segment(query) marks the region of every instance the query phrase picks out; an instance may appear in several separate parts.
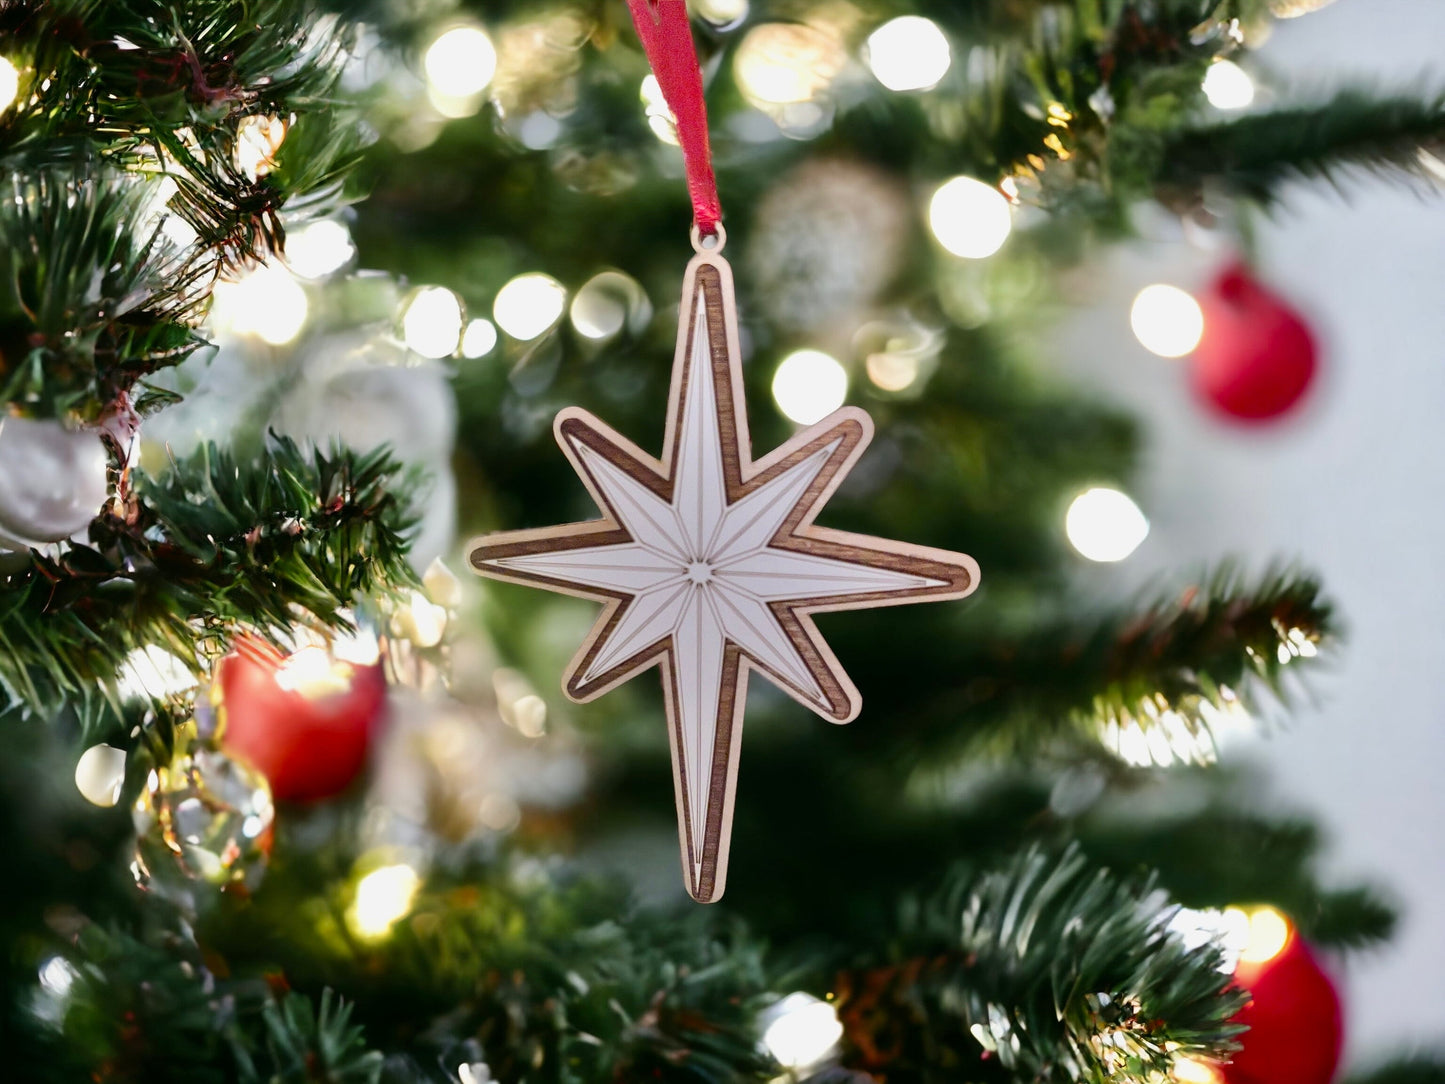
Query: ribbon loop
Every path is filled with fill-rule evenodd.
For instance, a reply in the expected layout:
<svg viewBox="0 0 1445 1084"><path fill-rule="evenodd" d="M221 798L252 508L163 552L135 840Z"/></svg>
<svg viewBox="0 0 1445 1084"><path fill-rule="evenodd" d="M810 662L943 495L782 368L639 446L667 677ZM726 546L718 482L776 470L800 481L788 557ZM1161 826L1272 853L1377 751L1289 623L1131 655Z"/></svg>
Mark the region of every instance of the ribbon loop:
<svg viewBox="0 0 1445 1084"><path fill-rule="evenodd" d="M676 121L696 227L703 236L716 235L721 218L721 211L712 164L700 65L695 51L685 0L628 0L634 24L664 98Z"/></svg>

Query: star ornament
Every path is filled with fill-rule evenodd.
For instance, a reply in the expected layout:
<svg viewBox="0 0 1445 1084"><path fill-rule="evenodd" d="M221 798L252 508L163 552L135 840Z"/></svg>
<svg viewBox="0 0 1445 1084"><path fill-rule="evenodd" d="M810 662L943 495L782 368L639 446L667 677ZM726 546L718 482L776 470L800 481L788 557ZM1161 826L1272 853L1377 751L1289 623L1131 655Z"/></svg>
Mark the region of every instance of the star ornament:
<svg viewBox="0 0 1445 1084"><path fill-rule="evenodd" d="M715 902L724 889L747 681L754 671L827 720L844 724L858 716L862 699L811 620L814 613L964 597L978 586L978 564L965 555L815 526L814 519L863 452L872 434L871 418L859 408L844 407L756 462L751 459L730 267L715 251L700 251L688 266L662 455L656 460L581 408L561 410L553 425L558 442L603 513L601 520L490 535L472 543L468 560L477 574L602 601L605 608L565 674L564 691L573 701L587 702L654 665L661 669L671 748L685 885L695 900Z"/></svg>

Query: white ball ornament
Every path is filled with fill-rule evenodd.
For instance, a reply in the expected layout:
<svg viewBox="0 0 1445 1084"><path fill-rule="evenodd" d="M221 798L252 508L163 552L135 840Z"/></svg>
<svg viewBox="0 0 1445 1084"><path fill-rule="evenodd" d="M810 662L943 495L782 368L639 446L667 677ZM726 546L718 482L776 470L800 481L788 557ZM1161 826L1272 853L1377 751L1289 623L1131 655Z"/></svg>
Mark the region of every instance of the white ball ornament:
<svg viewBox="0 0 1445 1084"><path fill-rule="evenodd" d="M108 495L107 471L108 457L100 435L92 430L68 430L58 421L0 417L0 537L0 547L17 548L63 540L84 529L100 511Z"/></svg>

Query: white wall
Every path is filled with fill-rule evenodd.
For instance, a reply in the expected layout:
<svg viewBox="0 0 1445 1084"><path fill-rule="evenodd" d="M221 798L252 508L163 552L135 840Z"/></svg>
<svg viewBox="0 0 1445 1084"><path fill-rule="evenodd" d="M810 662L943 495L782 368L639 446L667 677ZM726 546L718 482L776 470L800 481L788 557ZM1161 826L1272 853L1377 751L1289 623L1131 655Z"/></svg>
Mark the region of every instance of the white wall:
<svg viewBox="0 0 1445 1084"><path fill-rule="evenodd" d="M1356 1061L1407 1042L1445 1044L1445 859L1440 840L1445 813L1445 471L1445 188L1431 197L1367 178L1340 195L1325 188L1301 189L1259 234L1263 275L1307 313L1326 347L1324 377L1307 409L1289 423L1247 430L1212 420L1192 398L1181 363L1156 359L1136 344L1126 328L1132 293L1151 280L1200 285L1221 258L1177 237L1143 241L1116 256L1114 273L1063 331L1058 362L1140 412L1149 427L1148 472L1137 495L1154 523L1152 535L1124 568L1085 570L1085 579L1138 581L1162 569L1195 567L1226 554L1245 555L1257 570L1269 555L1296 557L1321 572L1347 620L1350 639L1331 673L1314 683L1320 703L1297 711L1289 730L1250 752L1268 759L1284 799L1316 812L1332 837L1330 872L1378 879L1396 890L1407 911L1399 937L1386 951L1354 958L1345 980L1351 1057ZM1344 0L1315 14L1280 24L1258 59L1277 76L1307 87L1358 76L1380 85L1445 87L1445 4L1416 0Z"/></svg>

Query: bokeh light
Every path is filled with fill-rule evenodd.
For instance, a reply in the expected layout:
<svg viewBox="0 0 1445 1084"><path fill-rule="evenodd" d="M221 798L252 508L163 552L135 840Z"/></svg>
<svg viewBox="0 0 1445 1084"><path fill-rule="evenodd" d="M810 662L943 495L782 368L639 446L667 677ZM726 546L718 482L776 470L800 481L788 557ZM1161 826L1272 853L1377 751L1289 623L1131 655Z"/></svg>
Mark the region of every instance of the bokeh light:
<svg viewBox="0 0 1445 1084"><path fill-rule="evenodd" d="M402 316L402 338L409 349L427 358L441 358L450 356L456 352L463 330L464 315L460 299L450 290L443 287L432 286L418 289L407 305Z"/></svg>
<svg viewBox="0 0 1445 1084"><path fill-rule="evenodd" d="M1204 317L1198 302L1187 292L1172 285L1153 284L1140 291L1131 306L1130 321L1135 336L1146 349L1160 357L1173 358L1189 354L1198 344L1204 332Z"/></svg>
<svg viewBox="0 0 1445 1084"><path fill-rule="evenodd" d="M602 271L590 279L577 292L570 307L570 319L578 334L594 341L607 341L625 330L639 331L651 317L651 304L641 286L635 279L620 271Z"/></svg>
<svg viewBox="0 0 1445 1084"><path fill-rule="evenodd" d="M99 807L108 808L114 806L120 797L125 777L126 751L106 744L97 744L87 749L80 757L75 770L75 782L78 790L86 800Z"/></svg>
<svg viewBox="0 0 1445 1084"><path fill-rule="evenodd" d="M763 1013L763 1044L776 1061L786 1068L797 1071L815 1065L830 1053L843 1034L843 1027L833 1006L807 993L795 992L783 998Z"/></svg>
<svg viewBox="0 0 1445 1084"><path fill-rule="evenodd" d="M348 912L349 925L354 933L364 940L377 940L387 935L394 924L409 913L421 885L421 880L416 871L405 863L381 867L370 872L358 882L354 901Z"/></svg>
<svg viewBox="0 0 1445 1084"><path fill-rule="evenodd" d="M496 346L498 338L496 326L489 320L482 318L475 318L468 323L462 338L461 351L465 358L478 358L490 353Z"/></svg>
<svg viewBox="0 0 1445 1084"><path fill-rule="evenodd" d="M1235 110L1245 108L1252 104L1255 96L1255 87L1252 79L1244 69L1230 60L1220 59L1212 63L1208 69L1202 84L1202 90L1211 104L1220 110Z"/></svg>
<svg viewBox="0 0 1445 1084"><path fill-rule="evenodd" d="M918 378L920 371L920 362L918 357L908 354L875 353L869 355L865 363L865 370L871 382L881 390L891 392L901 392L913 385Z"/></svg>
<svg viewBox="0 0 1445 1084"><path fill-rule="evenodd" d="M737 23L746 17L750 9L749 0L694 0L693 6L698 16L717 26L729 26Z"/></svg>
<svg viewBox="0 0 1445 1084"><path fill-rule="evenodd" d="M734 76L745 97L755 104L782 105L809 102L829 85L847 61L842 42L835 36L819 28L800 23L762 23L748 31L734 54Z"/></svg>
<svg viewBox="0 0 1445 1084"><path fill-rule="evenodd" d="M12 62L4 56L0 56L0 111L6 110L15 100L19 90L19 72Z"/></svg>
<svg viewBox="0 0 1445 1084"><path fill-rule="evenodd" d="M497 294L493 306L493 316L496 323L504 332L518 340L527 341L537 338L552 328L562 315L566 302L566 289L554 278L541 272L531 272L517 276L505 284Z"/></svg>
<svg viewBox="0 0 1445 1084"><path fill-rule="evenodd" d="M1222 1084L1224 1078L1220 1072L1213 1064L1194 1057L1176 1055L1171 1065L1171 1077L1179 1084Z"/></svg>
<svg viewBox="0 0 1445 1084"><path fill-rule="evenodd" d="M979 259L992 255L1005 243L1012 229L1012 208L1007 199L998 189L971 177L961 176L949 180L936 190L929 204L929 225L936 239L948 252L964 258Z"/></svg>
<svg viewBox="0 0 1445 1084"><path fill-rule="evenodd" d="M948 71L952 59L948 40L938 26L929 19L918 16L901 16L883 24L868 37L865 48L865 59L874 76L887 89L895 91L925 90L936 86Z"/></svg>
<svg viewBox="0 0 1445 1084"><path fill-rule="evenodd" d="M243 118L237 126L234 156L236 168L253 182L267 175L276 168L276 155L286 136L289 127L287 121L277 116L254 114Z"/></svg>
<svg viewBox="0 0 1445 1084"><path fill-rule="evenodd" d="M217 282L213 291L212 323L218 328L256 337L271 345L279 346L291 342L300 334L309 313L309 302L305 291L288 270L277 264L265 264L234 280Z"/></svg>
<svg viewBox="0 0 1445 1084"><path fill-rule="evenodd" d="M331 218L311 223L288 234L285 249L286 264L292 272L304 278L313 279L322 278L342 268L354 257L356 250L347 226Z"/></svg>
<svg viewBox="0 0 1445 1084"><path fill-rule="evenodd" d="M1271 906L1260 906L1247 909L1230 908L1229 911L1241 911L1247 920L1247 935L1239 954L1240 963L1257 964L1266 963L1278 956L1288 944L1291 934L1289 920L1280 912Z"/></svg>
<svg viewBox="0 0 1445 1084"><path fill-rule="evenodd" d="M1117 562L1131 555L1149 534L1149 523L1135 502L1121 491L1106 487L1093 487L1078 495L1070 505L1066 515L1065 528L1069 541L1082 556L1096 562Z"/></svg>
<svg viewBox="0 0 1445 1084"><path fill-rule="evenodd" d="M423 59L423 66L429 89L444 99L467 99L480 95L492 81L497 65L497 52L490 38L479 26L465 25L453 27L443 32L428 46Z"/></svg>
<svg viewBox="0 0 1445 1084"><path fill-rule="evenodd" d="M848 380L847 372L836 359L821 351L805 349L796 351L784 358L776 370L772 383L772 393L781 412L797 424L808 425L819 421L840 407L846 399Z"/></svg>
<svg viewBox="0 0 1445 1084"><path fill-rule="evenodd" d="M667 104L659 83L655 75L649 73L642 81L639 94L650 129L660 141L674 146L679 144L676 120Z"/></svg>

